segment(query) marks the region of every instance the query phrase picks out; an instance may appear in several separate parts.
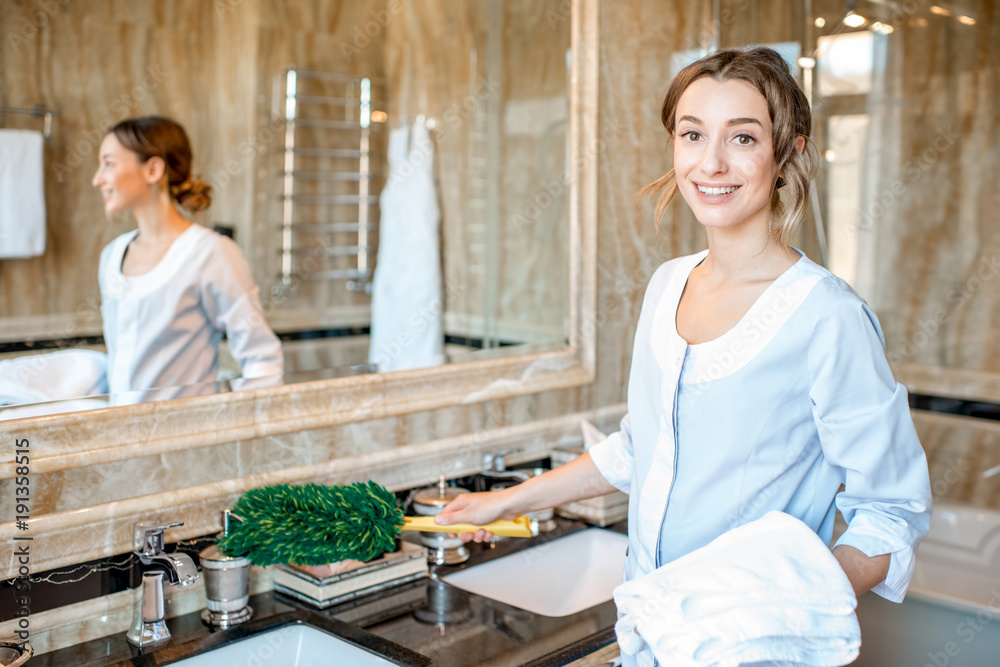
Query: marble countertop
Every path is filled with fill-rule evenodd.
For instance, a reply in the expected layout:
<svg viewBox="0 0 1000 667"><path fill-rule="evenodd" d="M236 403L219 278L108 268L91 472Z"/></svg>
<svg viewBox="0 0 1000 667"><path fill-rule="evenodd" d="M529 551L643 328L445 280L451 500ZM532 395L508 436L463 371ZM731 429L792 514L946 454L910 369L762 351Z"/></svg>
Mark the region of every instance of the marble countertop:
<svg viewBox="0 0 1000 667"><path fill-rule="evenodd" d="M538 667L564 665L614 642L615 606L611 601L562 618L542 616L460 590L440 581L439 577L459 567L475 565L587 527L577 522L559 520L557 530L530 540L505 540L492 546L471 545L472 556L466 565L433 567L430 577L380 593L318 611L279 593L269 592L251 597L250 603L256 612L253 621L228 631L213 632L203 625L197 612L167 621L173 637L169 645L141 656L127 643L123 632L32 658L33 667L72 665L76 667L153 667L244 638L257 631L297 621L311 624L358 643L406 665L429 664L442 667L474 665L528 665Z"/></svg>

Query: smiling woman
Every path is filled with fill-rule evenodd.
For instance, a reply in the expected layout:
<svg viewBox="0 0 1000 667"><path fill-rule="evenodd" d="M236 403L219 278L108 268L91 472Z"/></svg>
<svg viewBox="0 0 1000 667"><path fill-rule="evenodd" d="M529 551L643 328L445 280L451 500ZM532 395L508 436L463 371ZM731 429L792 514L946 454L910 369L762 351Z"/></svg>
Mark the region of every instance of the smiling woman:
<svg viewBox="0 0 1000 667"><path fill-rule="evenodd" d="M628 389L628 413L618 431L569 464L504 491L460 496L437 515L440 523L481 523L618 490L629 493L629 544L624 584L614 593L619 612L618 637L628 665L702 663L693 656L725 652L727 663L843 664L856 657L860 641L854 598L870 589L891 601L901 602L913 571L916 546L927 530L931 503L927 464L910 417L904 388L891 377L881 330L872 310L847 284L785 243L804 212L812 161L805 149L811 128L810 109L783 59L770 48L717 51L682 70L670 85L660 117L674 142L674 169L644 191L660 194L658 216L678 190L706 231L709 250L663 263L649 282L637 326ZM740 596L740 609L727 612L712 584L692 585L699 579L726 582L727 593ZM734 548L736 537L759 534L781 525L755 548ZM849 524L830 554L828 549L838 508ZM777 190L785 183L793 205L786 212ZM490 535L480 531L462 537L479 541ZM807 556L807 537L816 551Z"/></svg>
<svg viewBox="0 0 1000 667"><path fill-rule="evenodd" d="M101 144L98 169L92 183L101 192L107 214L133 213L139 229L121 235L102 250L99 268L104 336L108 351L107 378L112 401L120 404L147 400L146 391L172 388L170 397L214 393L219 364L218 346L224 333L246 379L270 378L279 383L283 365L281 344L266 323L254 281L240 251L231 240L187 220L177 208L200 212L211 204L210 188L191 173L192 152L184 128L167 118L145 117L125 120L112 127Z"/></svg>

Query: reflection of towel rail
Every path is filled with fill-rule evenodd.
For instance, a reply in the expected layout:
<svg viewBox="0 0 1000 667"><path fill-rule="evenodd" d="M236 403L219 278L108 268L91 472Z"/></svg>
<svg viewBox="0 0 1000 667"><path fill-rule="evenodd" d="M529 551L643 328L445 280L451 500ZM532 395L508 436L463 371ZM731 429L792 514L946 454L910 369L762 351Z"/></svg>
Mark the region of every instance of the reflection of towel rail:
<svg viewBox="0 0 1000 667"><path fill-rule="evenodd" d="M366 197L362 197L358 195L281 195L279 199L297 201L305 203L355 204L360 204L366 202L373 205L378 203L378 196L370 195Z"/></svg>
<svg viewBox="0 0 1000 667"><path fill-rule="evenodd" d="M302 280L356 280L366 282L371 279L371 272L364 272L353 269L335 270L296 273L292 275Z"/></svg>
<svg viewBox="0 0 1000 667"><path fill-rule="evenodd" d="M375 85L385 85L385 80L371 77L363 77L356 75L328 72L296 69L289 71L294 71L297 77L302 78L321 79L331 81L337 81L349 83L359 83L365 78Z"/></svg>
<svg viewBox="0 0 1000 667"><path fill-rule="evenodd" d="M360 100L352 98L328 96L308 95L299 95L296 99L301 103L334 105L361 106ZM379 103L372 99L371 104L376 105Z"/></svg>
<svg viewBox="0 0 1000 667"><path fill-rule="evenodd" d="M362 178L372 176L368 173L356 172L327 172L305 171L293 171L291 172L280 172L282 176L290 175L294 178L305 180L320 180L343 181L356 181Z"/></svg>
<svg viewBox="0 0 1000 667"><path fill-rule="evenodd" d="M43 137L46 141L51 137L53 117L60 116L61 112L57 110L49 109L40 105L34 105L29 108L7 107L0 107L0 114L21 115L27 115L43 119Z"/></svg>
<svg viewBox="0 0 1000 667"><path fill-rule="evenodd" d="M384 81L355 75L290 69L275 84L274 112L285 119L283 168L279 173L282 182L281 263L281 283L289 287L293 278L302 274L293 259L304 255L317 258L351 257L355 266L351 270L337 269L308 272L310 279L348 280L348 289L363 291L371 277L371 266L375 250L370 234L378 228L371 208L380 200L373 180L383 176L379 168L373 169L371 149L372 131L386 121L386 113L378 108L373 88L384 88ZM305 232L334 232L357 233L351 245L295 248L295 234ZM321 162L328 158L357 160L355 169L345 169L345 163ZM352 214L336 208L325 209L324 205L349 205L357 208ZM299 168L308 157L320 160L307 169ZM320 143L330 141L333 145L300 145L303 140ZM297 208L303 205L320 207L305 209L305 215ZM306 84L309 79L319 83Z"/></svg>
<svg viewBox="0 0 1000 667"><path fill-rule="evenodd" d="M292 222L289 226L307 231L305 228L310 228L315 232L346 232L359 231L362 227L362 223L352 222L322 223L300 222ZM377 229L377 225L373 223L364 223L364 227L371 231ZM285 226L283 222L275 225L280 228Z"/></svg>
<svg viewBox="0 0 1000 667"><path fill-rule="evenodd" d="M361 132L381 127L378 123L368 127L361 127L357 121L338 121L321 119L305 118L298 117L293 122L300 127L339 130Z"/></svg>
<svg viewBox="0 0 1000 667"><path fill-rule="evenodd" d="M291 150L297 155L303 155L317 157L354 158L359 158L368 155L367 151L348 149L317 148L311 147L295 147Z"/></svg>
<svg viewBox="0 0 1000 667"><path fill-rule="evenodd" d="M293 248L278 252L288 252L296 256L321 257L346 256L350 256L368 252L370 248L354 246L332 246L324 248Z"/></svg>

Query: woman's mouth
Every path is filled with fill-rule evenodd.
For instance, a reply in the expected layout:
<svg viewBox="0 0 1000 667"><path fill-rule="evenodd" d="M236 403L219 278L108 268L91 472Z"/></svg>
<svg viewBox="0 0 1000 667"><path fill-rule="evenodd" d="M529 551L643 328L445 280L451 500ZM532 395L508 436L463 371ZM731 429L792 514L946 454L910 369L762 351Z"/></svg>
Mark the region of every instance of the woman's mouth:
<svg viewBox="0 0 1000 667"><path fill-rule="evenodd" d="M712 186L694 183L700 200L706 203L710 203L715 204L727 201L742 186L736 185L730 185Z"/></svg>

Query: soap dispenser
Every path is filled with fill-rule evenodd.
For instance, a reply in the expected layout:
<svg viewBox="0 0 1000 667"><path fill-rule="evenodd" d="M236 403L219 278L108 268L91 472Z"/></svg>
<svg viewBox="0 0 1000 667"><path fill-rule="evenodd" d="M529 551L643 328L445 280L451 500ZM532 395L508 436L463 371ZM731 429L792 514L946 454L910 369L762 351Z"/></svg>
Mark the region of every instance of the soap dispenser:
<svg viewBox="0 0 1000 667"><path fill-rule="evenodd" d="M211 627L224 629L249 621L253 616L253 609L248 604L251 563L246 557L231 557L223 555L215 543L199 553L203 571L207 600L207 608L201 614L202 621ZM227 507L222 513L223 530L218 537L220 539L228 534L230 520L244 521Z"/></svg>

